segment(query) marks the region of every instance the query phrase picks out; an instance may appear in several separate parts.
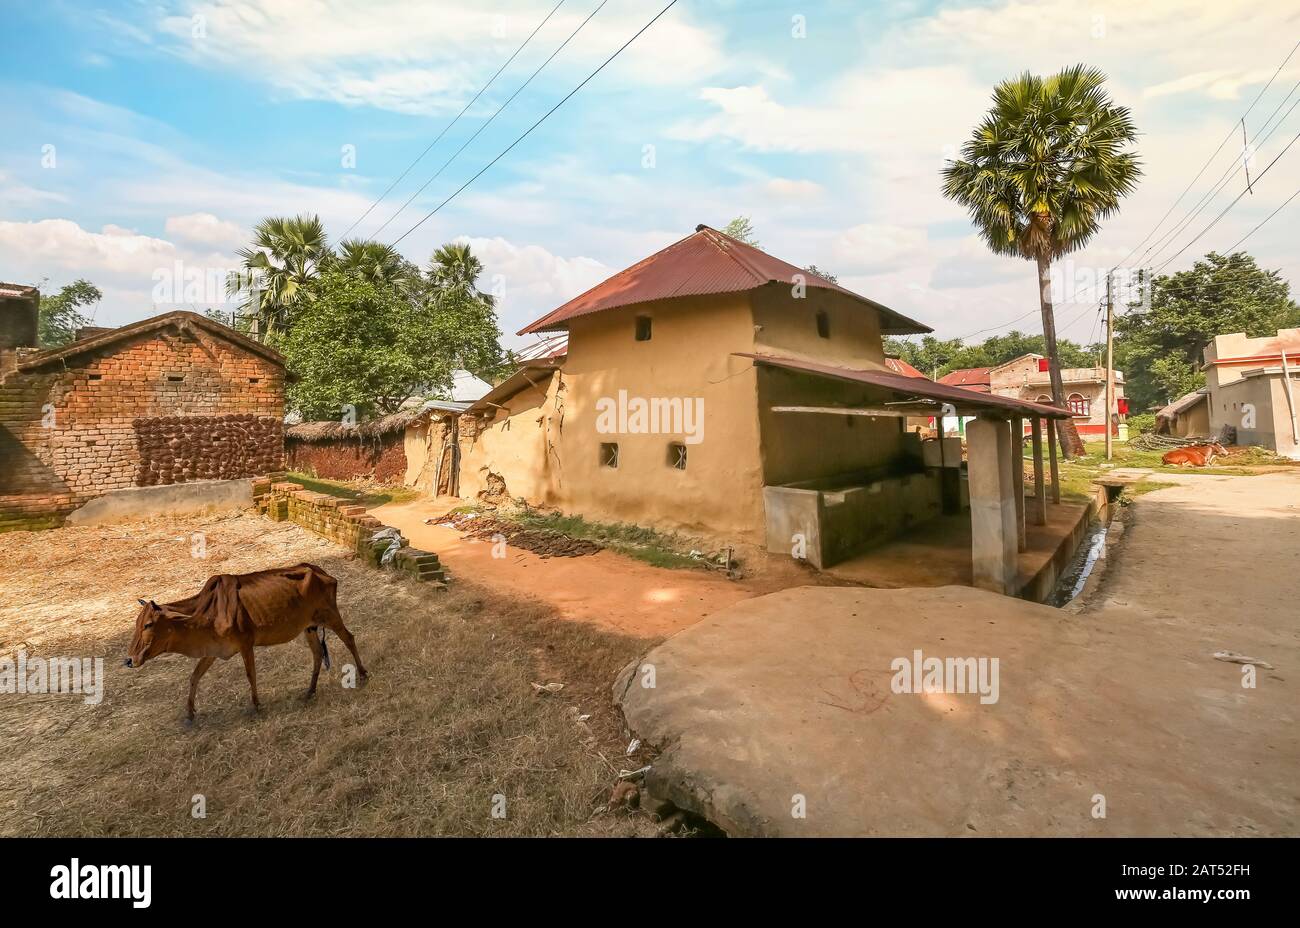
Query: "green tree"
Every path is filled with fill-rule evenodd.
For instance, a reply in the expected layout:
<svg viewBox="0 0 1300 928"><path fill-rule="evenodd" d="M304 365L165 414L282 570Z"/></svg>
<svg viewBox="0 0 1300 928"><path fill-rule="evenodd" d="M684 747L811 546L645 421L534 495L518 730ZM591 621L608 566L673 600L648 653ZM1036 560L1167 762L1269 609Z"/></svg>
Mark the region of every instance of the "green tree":
<svg viewBox="0 0 1300 928"><path fill-rule="evenodd" d="M756 248L761 247L756 237L750 218L746 216L737 216L730 221L721 231L730 237Z"/></svg>
<svg viewBox="0 0 1300 928"><path fill-rule="evenodd" d="M1003 82L994 89L993 106L962 148L962 157L944 167L944 195L965 206L979 234L993 252L1035 261L1046 354L1051 360L1052 397L1058 406L1064 403L1050 282L1051 263L1060 256L1084 247L1099 229L1102 220L1117 212L1121 199L1133 190L1141 172L1137 156L1126 148L1137 139L1129 109L1114 104L1104 88L1103 72L1080 64L1044 78L1026 73Z"/></svg>
<svg viewBox="0 0 1300 928"><path fill-rule="evenodd" d="M330 267L310 283L311 295L296 306L293 326L279 331L271 342L284 354L287 367L296 379L288 388L289 402L308 419L334 419L352 406L361 418L394 412L409 398L450 389L454 369L473 369L500 355L499 332L492 307L482 301L466 301L449 294L412 294L392 284L382 284Z"/></svg>
<svg viewBox="0 0 1300 928"><path fill-rule="evenodd" d="M838 277L830 272L820 269L816 264L810 264L804 269L808 272L819 276L834 284L838 284Z"/></svg>
<svg viewBox="0 0 1300 928"><path fill-rule="evenodd" d="M344 272L370 281L379 285L402 284L409 282L413 268L392 246L373 240L349 239L340 243L336 262L336 266Z"/></svg>
<svg viewBox="0 0 1300 928"><path fill-rule="evenodd" d="M1160 406L1204 385L1206 379L1200 369L1203 349L1216 335L1240 332L1252 337L1272 335L1279 329L1300 325L1300 309L1290 297L1289 287L1278 271L1262 270L1251 255L1241 252L1226 256L1211 252L1188 270L1154 279L1148 309L1136 304L1116 316L1116 367L1126 373L1125 391L1133 407L1140 410Z"/></svg>
<svg viewBox="0 0 1300 928"><path fill-rule="evenodd" d="M95 303L102 299L102 291L84 279L78 279L63 287L54 295L41 297L38 312L38 345L43 348L57 347L73 341L77 330L88 325L90 320L79 311L80 307Z"/></svg>
<svg viewBox="0 0 1300 928"><path fill-rule="evenodd" d="M491 297L478 289L477 281L484 271L482 263L472 252L469 243L450 242L435 250L431 257L428 273L430 281L441 291L458 293L468 297L476 296L491 303Z"/></svg>
<svg viewBox="0 0 1300 928"><path fill-rule="evenodd" d="M319 216L300 215L296 217L269 217L255 225L252 246L238 251L243 269L231 274L227 281L227 294L243 298L242 313L252 319L252 330L258 338L265 340L288 328L301 303L313 293L308 286L333 257Z"/></svg>

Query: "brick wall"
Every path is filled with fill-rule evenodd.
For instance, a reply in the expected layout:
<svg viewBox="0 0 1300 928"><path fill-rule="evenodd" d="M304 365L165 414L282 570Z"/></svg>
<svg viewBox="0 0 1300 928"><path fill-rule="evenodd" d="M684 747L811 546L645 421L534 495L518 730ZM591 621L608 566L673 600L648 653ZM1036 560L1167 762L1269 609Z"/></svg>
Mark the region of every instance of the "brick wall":
<svg viewBox="0 0 1300 928"><path fill-rule="evenodd" d="M313 440L289 438L285 441L286 465L289 469L329 479L347 480L363 477L386 483L402 483L408 466L404 446L404 431L399 430L379 437L369 437Z"/></svg>
<svg viewBox="0 0 1300 928"><path fill-rule="evenodd" d="M282 468L284 369L277 363L193 325L158 329L116 340L92 352L57 359L38 371L14 371L0 381L0 529L58 524L64 514L106 491L132 486L255 476Z"/></svg>
<svg viewBox="0 0 1300 928"><path fill-rule="evenodd" d="M388 540L373 542L372 537L387 527L375 517L368 514L363 506L352 504L344 499L304 489L300 483L276 482L267 479L254 481L254 499L258 510L273 521L291 521L357 553L374 567L379 565L383 554L390 544ZM447 578L436 554L411 547L404 537L392 563L395 568L421 581L444 584Z"/></svg>

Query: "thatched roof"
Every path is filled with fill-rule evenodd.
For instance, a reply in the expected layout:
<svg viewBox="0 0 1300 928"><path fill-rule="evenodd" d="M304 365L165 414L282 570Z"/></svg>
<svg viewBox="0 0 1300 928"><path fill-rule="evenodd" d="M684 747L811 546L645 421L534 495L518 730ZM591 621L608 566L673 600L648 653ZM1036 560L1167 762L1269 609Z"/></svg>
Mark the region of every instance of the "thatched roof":
<svg viewBox="0 0 1300 928"><path fill-rule="evenodd" d="M322 421L301 423L285 429L285 440L308 442L372 439L403 432L408 427L422 423L433 413L453 411L445 408L455 406L463 407L469 404L431 403L420 406L405 409L381 418L353 425L347 425L338 421Z"/></svg>
<svg viewBox="0 0 1300 928"><path fill-rule="evenodd" d="M1157 414L1157 418L1172 420L1207 399L1207 393L1204 389L1191 392L1162 408Z"/></svg>

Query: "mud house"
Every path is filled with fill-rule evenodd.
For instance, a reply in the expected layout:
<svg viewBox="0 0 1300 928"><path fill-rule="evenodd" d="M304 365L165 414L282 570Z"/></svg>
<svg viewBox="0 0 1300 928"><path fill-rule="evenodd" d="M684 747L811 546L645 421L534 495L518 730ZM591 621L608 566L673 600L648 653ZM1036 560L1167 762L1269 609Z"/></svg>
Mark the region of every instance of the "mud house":
<svg viewBox="0 0 1300 928"><path fill-rule="evenodd" d="M447 417L429 438L434 457L443 462L440 492L455 483L460 497L503 493L599 520L630 522L760 545L825 566L941 513L971 506L977 583L1007 589L1025 514L1018 442L1013 455L1010 420L1067 416L1064 410L1017 399L974 393L891 370L883 351L883 335L929 332L929 328L861 295L702 225L692 234L611 277L526 327L520 334L567 332L567 353L533 359L458 417ZM943 411L981 417L971 436L969 493L955 443L928 442L906 428L907 417L927 418Z"/></svg>
<svg viewBox="0 0 1300 928"><path fill-rule="evenodd" d="M171 312L118 328L83 330L71 344L46 350L34 348L39 294L33 289L0 284L0 529L57 525L90 500L130 488L170 486L200 481L229 481L270 473L282 467L285 368L278 353L208 318L188 312Z"/></svg>
<svg viewBox="0 0 1300 928"><path fill-rule="evenodd" d="M371 421L356 424L339 421L319 421L296 424L285 429L286 466L293 470L324 478L346 480L359 479L416 486L421 486L427 458L427 437L431 420L463 413L471 405L466 402L436 401L424 403Z"/></svg>

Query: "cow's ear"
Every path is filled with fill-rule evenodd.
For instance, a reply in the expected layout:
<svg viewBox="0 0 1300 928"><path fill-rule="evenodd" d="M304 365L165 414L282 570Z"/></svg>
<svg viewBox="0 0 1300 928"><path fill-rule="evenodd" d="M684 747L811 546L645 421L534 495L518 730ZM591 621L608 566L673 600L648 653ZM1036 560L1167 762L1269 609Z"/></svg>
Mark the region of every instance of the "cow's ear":
<svg viewBox="0 0 1300 928"><path fill-rule="evenodd" d="M147 601L142 598L138 598L138 601L140 605L144 606L149 604Z"/></svg>
<svg viewBox="0 0 1300 928"><path fill-rule="evenodd" d="M148 604L156 610L160 609L160 607L152 600L150 600Z"/></svg>

